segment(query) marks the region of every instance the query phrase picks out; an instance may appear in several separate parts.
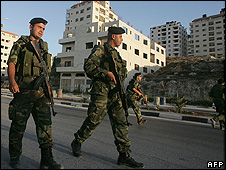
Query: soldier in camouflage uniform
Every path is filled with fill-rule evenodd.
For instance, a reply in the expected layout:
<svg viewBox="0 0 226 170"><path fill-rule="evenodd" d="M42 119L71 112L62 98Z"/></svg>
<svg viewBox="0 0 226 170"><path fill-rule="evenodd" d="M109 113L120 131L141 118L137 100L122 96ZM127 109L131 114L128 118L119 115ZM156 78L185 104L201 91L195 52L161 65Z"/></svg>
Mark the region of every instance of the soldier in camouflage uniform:
<svg viewBox="0 0 226 170"><path fill-rule="evenodd" d="M120 165L124 165L136 168L142 168L144 167L143 163L138 163L132 158L130 156L128 152L130 151L130 142L128 138L128 127L126 118L125 113L122 106L122 103L118 96L119 96L117 91L112 94L112 89L116 87L116 80L113 73L111 72L109 58L108 56L111 55L115 59L118 71L121 76L123 83L126 77L127 71L125 62L122 59L115 47L117 47L121 44L122 40L122 35L125 31L120 27L109 27L108 32L108 41L103 45L97 45L93 48L91 53L84 63L84 69L88 77L92 79L91 88L90 95L91 93L91 101L89 105L88 111L88 115L84 121L81 127L74 135L75 139L73 140L71 144L73 155L76 157L82 157L81 150L81 145L86 139L90 137L93 132L97 127L103 120L107 112L108 113L110 120L115 140L114 142L117 147L117 151L119 152L119 155L117 163ZM108 95L111 94L111 97Z"/></svg>
<svg viewBox="0 0 226 170"><path fill-rule="evenodd" d="M142 117L140 108L137 101L144 97L141 90L141 86L140 82L142 78L141 73L135 73L133 77L133 79L131 79L128 86L127 87L126 92L128 104L129 109L131 106L135 113L137 118L137 122L139 125L143 125L148 120L142 120Z"/></svg>
<svg viewBox="0 0 226 170"><path fill-rule="evenodd" d="M213 86L210 92L209 91L209 96L212 97L216 108L216 112L218 112L218 114L212 118L210 119L212 127L215 128L216 122L218 121L220 122L220 126L221 130L225 130L225 81L224 83L223 79L219 79L217 84Z"/></svg>
<svg viewBox="0 0 226 170"><path fill-rule="evenodd" d="M41 149L41 156L40 169L63 169L63 166L55 162L52 155L52 148L53 144L52 139L51 115L50 108L50 103L45 95L44 90L41 85L37 91L33 89L35 82L40 75L40 68L33 65L40 63L37 57L34 49L31 45L31 41L35 41L38 49L41 53L41 55L45 61L48 68L49 75L51 70L51 56L48 52L48 44L41 39L44 32L47 21L42 18L33 18L30 22L30 36L21 36L14 44L11 50L9 58L7 64L8 64L9 86L10 91L13 93L14 97L12 101L10 102L8 111L9 117L12 121L9 134L9 143L10 165L13 168L19 168L20 166L19 158L22 152L22 140L24 132L26 127L27 121L31 113L35 122L36 128L36 132L38 140L39 145Z"/></svg>

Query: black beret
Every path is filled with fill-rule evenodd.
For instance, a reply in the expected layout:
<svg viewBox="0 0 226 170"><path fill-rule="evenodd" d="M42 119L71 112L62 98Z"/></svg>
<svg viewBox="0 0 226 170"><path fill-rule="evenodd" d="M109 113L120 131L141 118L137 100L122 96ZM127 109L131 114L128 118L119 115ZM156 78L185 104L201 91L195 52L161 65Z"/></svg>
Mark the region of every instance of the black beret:
<svg viewBox="0 0 226 170"><path fill-rule="evenodd" d="M34 18L30 20L32 21L28 22L32 25L38 23L43 23L45 25L48 23L45 19L41 18Z"/></svg>
<svg viewBox="0 0 226 170"><path fill-rule="evenodd" d="M134 75L134 79L135 78L140 75L141 75L140 71L139 73L135 73Z"/></svg>
<svg viewBox="0 0 226 170"><path fill-rule="evenodd" d="M119 27L109 27L108 29L108 33L109 32L113 34L121 34L125 33L125 30L123 28Z"/></svg>

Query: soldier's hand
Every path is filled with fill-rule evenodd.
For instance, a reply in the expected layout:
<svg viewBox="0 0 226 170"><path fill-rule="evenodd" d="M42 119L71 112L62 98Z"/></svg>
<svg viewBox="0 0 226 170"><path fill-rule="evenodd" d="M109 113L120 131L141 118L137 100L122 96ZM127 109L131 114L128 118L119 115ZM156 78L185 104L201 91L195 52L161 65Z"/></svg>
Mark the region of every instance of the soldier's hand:
<svg viewBox="0 0 226 170"><path fill-rule="evenodd" d="M117 84L117 82L113 73L109 71L108 71L107 75L107 79L110 81L114 81L115 84Z"/></svg>
<svg viewBox="0 0 226 170"><path fill-rule="evenodd" d="M16 82L13 82L9 83L9 90L13 93L17 93L18 92L19 94L20 91L18 86Z"/></svg>

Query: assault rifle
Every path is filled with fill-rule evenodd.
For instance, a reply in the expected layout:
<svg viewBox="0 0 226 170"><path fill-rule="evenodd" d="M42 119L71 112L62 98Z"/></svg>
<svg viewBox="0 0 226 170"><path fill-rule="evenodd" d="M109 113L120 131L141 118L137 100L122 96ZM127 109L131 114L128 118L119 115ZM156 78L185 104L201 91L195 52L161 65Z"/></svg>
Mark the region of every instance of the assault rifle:
<svg viewBox="0 0 226 170"><path fill-rule="evenodd" d="M33 66L40 67L41 71L41 75L39 77L36 81L34 87L34 89L38 89L41 84L43 84L44 87L43 88L46 96L49 100L52 110L53 115L54 117L57 113L58 112L54 112L54 110L53 105L54 105L52 89L50 84L49 83L49 79L48 72L47 68L46 63L43 59L43 58L38 50L34 41L31 41L31 45L32 45L37 55L40 62L40 63L33 64L35 65Z"/></svg>
<svg viewBox="0 0 226 170"><path fill-rule="evenodd" d="M115 91L113 93L116 91L120 92L119 93L119 96L121 100L123 108L124 109L127 123L128 126L133 124L128 122L128 105L126 96L124 86L122 83L121 78L121 76L118 71L117 66L115 62L115 60L112 55L112 54L106 56L108 57L110 61L108 62L110 62L111 70L113 73L115 77L117 83L116 87L111 91ZM110 53L105 50L105 52L109 54Z"/></svg>

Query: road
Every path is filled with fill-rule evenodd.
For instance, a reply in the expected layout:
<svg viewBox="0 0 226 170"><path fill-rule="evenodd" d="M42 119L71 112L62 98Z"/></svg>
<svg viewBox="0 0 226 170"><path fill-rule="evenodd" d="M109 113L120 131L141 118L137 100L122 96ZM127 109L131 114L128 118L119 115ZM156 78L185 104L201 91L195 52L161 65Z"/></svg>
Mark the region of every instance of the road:
<svg viewBox="0 0 226 170"><path fill-rule="evenodd" d="M207 161L221 161L225 163L225 147L224 132L217 127L217 129L211 128L209 124L179 120L175 120L148 116L144 116L148 122L143 126L137 126L135 115L130 115L129 120L133 125L129 127L129 138L131 141L131 156L139 162L143 162L146 169L207 169ZM70 145L73 138L73 134L79 129L87 114L87 108L77 108L76 107L57 104L54 107L58 114L52 118L53 138L55 144L53 147L53 153L55 160L59 163L63 164L65 169L124 169L128 167L117 166L118 153L115 146L109 119L107 115L104 120L94 132L92 136L82 144L83 159L73 157ZM23 150L20 158L22 169L38 169L41 155L36 135L34 122L31 115L28 121L27 127L23 139ZM13 98L6 96L1 96L1 169L10 169L8 163L9 159L8 148L8 138L10 123L7 112L8 104ZM221 169L225 168L224 164Z"/></svg>

